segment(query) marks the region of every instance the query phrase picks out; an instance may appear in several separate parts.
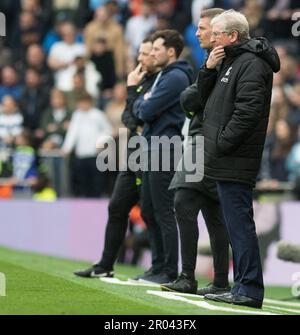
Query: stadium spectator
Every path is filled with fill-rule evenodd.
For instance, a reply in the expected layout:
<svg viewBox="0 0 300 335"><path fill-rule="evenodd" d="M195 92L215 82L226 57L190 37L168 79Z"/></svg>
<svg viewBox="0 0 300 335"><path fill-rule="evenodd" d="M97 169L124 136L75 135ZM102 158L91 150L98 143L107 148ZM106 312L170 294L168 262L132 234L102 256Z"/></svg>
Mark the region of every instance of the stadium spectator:
<svg viewBox="0 0 300 335"><path fill-rule="evenodd" d="M41 33L42 37L43 37L46 31L50 28L51 20L51 0L23 0L22 5L23 12L24 11L28 11L34 14L41 28Z"/></svg>
<svg viewBox="0 0 300 335"><path fill-rule="evenodd" d="M54 189L53 189L51 181L49 177L45 174L38 174L37 179L35 184L32 188L34 192L33 197L34 201L45 201L50 202L57 200L57 195Z"/></svg>
<svg viewBox="0 0 300 335"><path fill-rule="evenodd" d="M5 66L2 70L1 75L0 96L0 105L2 102L2 100L5 95L10 95L14 97L17 101L20 99L22 92L22 86L19 82L18 74L14 68L10 66Z"/></svg>
<svg viewBox="0 0 300 335"><path fill-rule="evenodd" d="M191 21L191 14L190 10L187 12L180 10L182 11L176 11L176 5L174 1L172 0L156 0L155 2L156 4L155 9L157 14L166 18L170 21L170 25L171 29L175 29L179 31L180 33L184 33L185 30ZM198 13L198 20L200 11Z"/></svg>
<svg viewBox="0 0 300 335"><path fill-rule="evenodd" d="M51 49L49 54L48 63L50 67L54 72L55 83L55 87L63 91L72 91L72 81L70 81L70 73L73 74L72 66L76 57L85 54L85 48L83 44L76 42L76 31L75 26L69 23L65 23L61 29L62 38L63 40L55 43Z"/></svg>
<svg viewBox="0 0 300 335"><path fill-rule="evenodd" d="M67 98L67 107L71 112L72 113L75 111L78 97L86 93L86 85L84 76L82 73L78 72L73 77L73 90L69 92L66 92L65 94ZM93 102L96 104L96 101Z"/></svg>
<svg viewBox="0 0 300 335"><path fill-rule="evenodd" d="M68 80L69 82L74 84L73 78L76 73L81 73L85 80L85 90L96 100L99 96L99 90L100 84L102 80L101 75L97 70L95 64L89 60L85 54L75 56L74 63L70 67L69 79ZM70 92L75 87L72 85ZM65 79L67 80L67 75Z"/></svg>
<svg viewBox="0 0 300 335"><path fill-rule="evenodd" d="M46 109L41 120L40 126L43 132L43 142L41 146L42 150L51 150L61 148L66 132L69 126L69 122L71 117L71 113L67 108L66 96L63 92L56 89L51 90L50 108Z"/></svg>
<svg viewBox="0 0 300 335"><path fill-rule="evenodd" d="M294 140L292 132L290 127L287 122L283 119L277 121L275 126L273 144L270 151L270 156L271 178L280 181L288 181L288 172L286 168L286 161L288 154L290 151Z"/></svg>
<svg viewBox="0 0 300 335"><path fill-rule="evenodd" d="M15 140L16 136L20 134L23 130L23 117L18 108L17 103L12 96L7 95L3 97L2 105L0 112L1 112L0 117L0 138L1 146L11 147L15 144Z"/></svg>
<svg viewBox="0 0 300 335"><path fill-rule="evenodd" d="M246 0L245 3L244 7L242 9L243 14L245 15L249 23L250 35L250 36L255 37L260 37L265 35L265 27L266 23L264 18L263 7L260 0Z"/></svg>
<svg viewBox="0 0 300 335"><path fill-rule="evenodd" d="M20 21L19 23L20 31L19 35L20 41L18 53L19 58L23 60L25 56L27 48L32 44L36 43L40 43L42 40L42 27L34 12L29 11L27 10L23 10L20 14Z"/></svg>
<svg viewBox="0 0 300 335"><path fill-rule="evenodd" d="M43 114L48 105L49 101L49 97L48 88L42 85L42 80L40 72L39 72L33 68L28 68L25 73L25 86L20 99L19 103L21 111L24 117L24 125L25 127L34 131L40 126L40 121Z"/></svg>
<svg viewBox="0 0 300 335"><path fill-rule="evenodd" d="M129 48L128 53L132 56L130 57L136 58L140 44L146 36L148 34L153 30L156 24L156 17L153 11L153 1L145 0L141 6L141 14L131 17L127 22L125 32L125 39L127 43Z"/></svg>
<svg viewBox="0 0 300 335"><path fill-rule="evenodd" d="M35 150L32 145L31 136L30 132L25 130L16 137L16 146L12 158L12 176L10 180L9 179L9 184L13 186L15 191L19 191L26 190L28 186L30 187L36 184L38 172L38 165L37 158Z"/></svg>
<svg viewBox="0 0 300 335"><path fill-rule="evenodd" d="M111 135L112 129L104 113L93 106L93 100L91 96L87 94L84 94L77 98L77 110L73 113L68 131L62 147L62 152L65 154L69 154L75 149L74 173L77 181L77 196L88 197L98 197L102 195L105 190L106 179L105 174L99 172L96 167L97 149L96 145L100 136Z"/></svg>
<svg viewBox="0 0 300 335"><path fill-rule="evenodd" d="M111 102L107 105L105 109L105 113L111 124L113 128L113 137L117 139L119 135L119 130L123 125L121 120L121 116L124 110L126 103L127 92L126 89L126 84L122 82L118 82L115 86L113 90L113 97Z"/></svg>
<svg viewBox="0 0 300 335"><path fill-rule="evenodd" d="M92 47L91 60L95 65L97 70L101 75L102 79L100 84L101 92L101 99L100 104L103 108L105 106L106 102L110 100L112 96L112 91L114 86L116 82L116 74L114 58L112 51L108 50L107 45L107 40L103 38L98 38L93 42Z"/></svg>
<svg viewBox="0 0 300 335"><path fill-rule="evenodd" d="M66 15L63 13L61 13L57 15L55 19L54 26L48 31L43 40L42 46L47 55L48 55L52 47L56 42L60 42L62 39L62 30L64 26L65 23L71 23L68 19ZM79 31L76 35L76 42L81 43L83 43L83 40L82 35Z"/></svg>
<svg viewBox="0 0 300 335"><path fill-rule="evenodd" d="M98 37L106 39L108 49L113 51L114 58L116 67L116 72L118 77L122 79L125 74L125 46L122 26L113 20L106 6L102 6L96 10L94 19L89 23L86 26L84 30L84 38L86 47L90 55L92 53L92 49L93 43Z"/></svg>
<svg viewBox="0 0 300 335"><path fill-rule="evenodd" d="M40 73L41 77L41 86L50 88L53 84L53 74L46 62L46 57L40 44L32 44L28 47L26 57L26 61L23 66L23 69L25 66L25 69L29 67L34 69Z"/></svg>

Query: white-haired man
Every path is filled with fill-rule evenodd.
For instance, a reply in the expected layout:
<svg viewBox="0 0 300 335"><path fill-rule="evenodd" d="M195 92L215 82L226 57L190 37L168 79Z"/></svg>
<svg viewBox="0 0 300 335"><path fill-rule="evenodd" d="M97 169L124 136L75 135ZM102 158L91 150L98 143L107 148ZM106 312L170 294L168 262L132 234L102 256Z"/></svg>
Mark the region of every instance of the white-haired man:
<svg viewBox="0 0 300 335"><path fill-rule="evenodd" d="M244 15L233 10L229 10L215 17L212 21L212 34L211 41L214 47L206 63L207 69L215 73L215 85L209 96L204 113L205 163L204 173L207 178L211 178L217 181L217 188L233 252L234 270L234 286L231 292L220 295L208 294L206 298L239 305L261 308L264 294L263 274L260 259L258 242L253 218L252 193L260 165L267 129L272 88L273 72L278 72L280 68L280 61L275 50L265 38L249 39L249 25ZM221 62L221 67L219 71L215 70L216 65Z"/></svg>

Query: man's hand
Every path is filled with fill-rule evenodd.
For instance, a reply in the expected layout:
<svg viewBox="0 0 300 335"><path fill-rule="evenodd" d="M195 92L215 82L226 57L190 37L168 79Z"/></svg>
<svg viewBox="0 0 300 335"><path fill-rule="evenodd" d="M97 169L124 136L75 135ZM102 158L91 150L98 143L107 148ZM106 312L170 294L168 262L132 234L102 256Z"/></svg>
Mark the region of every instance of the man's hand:
<svg viewBox="0 0 300 335"><path fill-rule="evenodd" d="M138 84L143 78L146 74L146 71L143 71L141 70L142 66L140 63L133 71L129 73L127 80L127 86L134 86Z"/></svg>
<svg viewBox="0 0 300 335"><path fill-rule="evenodd" d="M206 64L206 68L211 69L215 69L216 67L219 63L225 56L225 54L224 47L220 46L218 46L212 50L207 60Z"/></svg>

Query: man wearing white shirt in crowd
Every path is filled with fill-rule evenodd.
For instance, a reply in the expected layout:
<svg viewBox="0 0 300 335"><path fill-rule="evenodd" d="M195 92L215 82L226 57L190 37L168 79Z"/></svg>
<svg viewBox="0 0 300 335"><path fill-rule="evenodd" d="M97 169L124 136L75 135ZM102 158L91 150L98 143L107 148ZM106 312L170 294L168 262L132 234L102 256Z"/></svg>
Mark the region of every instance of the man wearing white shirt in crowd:
<svg viewBox="0 0 300 335"><path fill-rule="evenodd" d="M93 106L93 98L87 93L78 97L77 102L77 109L73 114L62 148L63 154L69 154L75 149L75 158L73 171L77 189L75 190L76 195L86 197L98 197L102 194L106 179L105 175L97 170L96 163L97 155L98 153L96 145L100 136L108 136L112 135L112 128L107 118L103 112Z"/></svg>
<svg viewBox="0 0 300 335"><path fill-rule="evenodd" d="M81 43L76 42L76 28L70 23L65 23L61 29L62 41L55 43L50 50L48 61L49 67L54 71L55 83L56 88L63 91L67 92L72 90L72 82L71 78L73 73L72 66L76 57L79 55L85 55L85 46Z"/></svg>
<svg viewBox="0 0 300 335"><path fill-rule="evenodd" d="M153 15L153 1L149 0L145 0L141 6L141 14L136 16L132 16L127 22L125 32L125 39L129 46L129 52L131 57L136 58L140 45L146 36L155 28L157 19L155 15Z"/></svg>

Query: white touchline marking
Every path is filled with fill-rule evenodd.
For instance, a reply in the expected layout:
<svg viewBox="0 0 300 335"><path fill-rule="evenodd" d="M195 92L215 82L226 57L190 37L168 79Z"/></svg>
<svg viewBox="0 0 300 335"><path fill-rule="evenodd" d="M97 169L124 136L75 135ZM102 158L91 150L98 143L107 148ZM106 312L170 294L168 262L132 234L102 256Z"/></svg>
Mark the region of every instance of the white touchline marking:
<svg viewBox="0 0 300 335"><path fill-rule="evenodd" d="M115 284L129 286L136 286L153 287L161 287L157 284L153 283L154 284L146 283L138 283L140 282L133 283L135 282L124 281L117 278L101 277L103 278L99 278L101 281L112 284Z"/></svg>
<svg viewBox="0 0 300 335"><path fill-rule="evenodd" d="M293 307L298 307L300 310L300 301L299 299L299 303L291 302L281 301L279 300L267 299L268 298L264 299L264 302L272 304L275 304L284 306Z"/></svg>
<svg viewBox="0 0 300 335"><path fill-rule="evenodd" d="M267 305L263 304L263 308L274 309L283 311L287 312L296 313L300 313L300 308L299 310L295 309L289 309L280 307L276 307L271 305ZM171 293L175 295L187 297L198 298L203 300L205 299L204 296L197 295L193 294L184 293L174 292L169 292L167 293ZM276 300L266 299L263 301L270 301L270 300L274 302L275 301L276 303ZM300 307L300 304L295 303L296 307ZM282 301L277 301L280 302Z"/></svg>
<svg viewBox="0 0 300 335"><path fill-rule="evenodd" d="M194 304L206 309L227 311L232 312L238 312L252 314L261 314L272 315L275 313L267 312L251 311L222 307L211 305L207 301L198 302L193 300L185 299L180 299L180 297L190 297L199 299L204 300L204 297L199 295L193 294L174 292L151 291L147 291L148 294L152 294L163 297L168 299L172 299L171 295L173 296L173 300L179 300L184 301L188 303ZM264 304L263 307L266 308L281 311L283 312L298 313L300 314L300 303L285 302L277 300L268 299L264 299L264 303L275 304L290 307L299 307L299 310L279 307ZM134 282L126 281L115 278L101 277L100 280L107 283L128 286L153 287L157 288L161 286L159 284L151 283ZM175 297L178 296L178 299Z"/></svg>
<svg viewBox="0 0 300 335"><path fill-rule="evenodd" d="M292 309L291 309L280 307L269 305L265 305L264 303L263 307L266 308L270 309L283 311L287 312L292 313L300 314L300 310Z"/></svg>
<svg viewBox="0 0 300 335"><path fill-rule="evenodd" d="M233 308L229 308L221 306L212 305L204 301L198 301L190 300L186 298L172 293L174 292L169 292L155 291L147 290L147 293L150 294L158 296L171 300L175 300L185 302L190 304L195 305L201 308L210 310L221 311L237 313L251 314L258 315L278 315L275 313L260 311L256 311L237 309Z"/></svg>

